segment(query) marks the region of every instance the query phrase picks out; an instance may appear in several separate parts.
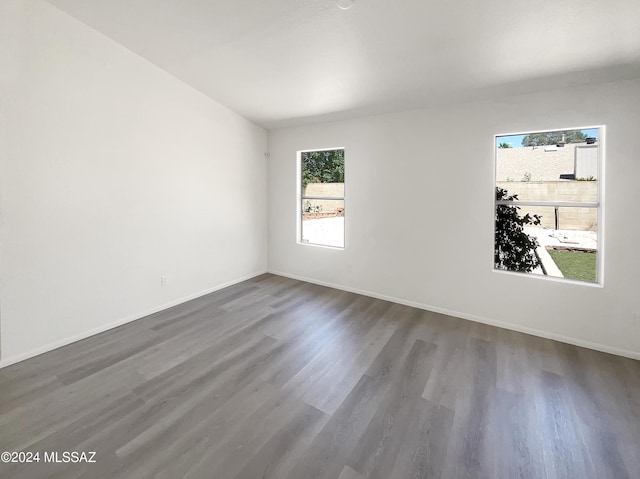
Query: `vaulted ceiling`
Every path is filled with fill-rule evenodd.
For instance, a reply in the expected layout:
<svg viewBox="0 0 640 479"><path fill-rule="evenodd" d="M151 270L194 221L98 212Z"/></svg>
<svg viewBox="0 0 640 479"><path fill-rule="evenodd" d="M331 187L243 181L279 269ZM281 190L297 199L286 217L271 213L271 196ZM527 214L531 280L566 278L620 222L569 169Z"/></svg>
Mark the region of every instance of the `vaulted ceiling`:
<svg viewBox="0 0 640 479"><path fill-rule="evenodd" d="M584 83L640 77L640 0L482 0L354 0L352 8L342 11L333 0L52 0L48 1L226 106L268 129L312 121L344 118L510 95Z"/></svg>

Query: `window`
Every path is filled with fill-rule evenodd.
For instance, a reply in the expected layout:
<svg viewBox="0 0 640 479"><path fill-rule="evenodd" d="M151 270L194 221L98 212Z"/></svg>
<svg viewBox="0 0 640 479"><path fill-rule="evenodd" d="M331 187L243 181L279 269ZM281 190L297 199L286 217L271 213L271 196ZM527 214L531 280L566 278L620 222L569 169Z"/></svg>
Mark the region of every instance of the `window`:
<svg viewBox="0 0 640 479"><path fill-rule="evenodd" d="M322 150L306 151L298 152L300 168L299 181L300 186L299 205L300 209L299 214L300 220L299 237L301 243L344 248L344 218L345 214L344 193L344 148Z"/></svg>
<svg viewBox="0 0 640 479"><path fill-rule="evenodd" d="M600 249L602 234L602 150L604 126L568 130L502 135L496 136L494 269L594 283L602 283L602 261Z"/></svg>

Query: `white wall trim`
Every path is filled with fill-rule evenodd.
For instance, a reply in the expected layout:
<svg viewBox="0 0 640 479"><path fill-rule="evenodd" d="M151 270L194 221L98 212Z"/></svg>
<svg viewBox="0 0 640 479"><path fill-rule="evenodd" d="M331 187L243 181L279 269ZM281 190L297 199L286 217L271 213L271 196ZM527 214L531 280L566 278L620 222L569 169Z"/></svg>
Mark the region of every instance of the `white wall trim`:
<svg viewBox="0 0 640 479"><path fill-rule="evenodd" d="M289 278L358 294L438 313L519 332L620 356L640 360L640 353L593 342L501 321L434 306L346 286L273 270L266 270L250 274L148 310L113 322L103 326L46 345L16 356L0 360L0 369L103 332L173 307L183 303L256 277L267 272Z"/></svg>
<svg viewBox="0 0 640 479"><path fill-rule="evenodd" d="M345 291L400 304L424 310L456 317L467 320L485 324L561 342L619 356L640 360L640 353L580 339L506 322L491 319L475 315L433 306L400 298L385 295L333 283L321 281L309 278L270 269L267 271L272 274Z"/></svg>
<svg viewBox="0 0 640 479"><path fill-rule="evenodd" d="M170 308L186 302L211 293L256 277L267 272L263 270L221 284L205 290L139 313L127 317L85 332L62 339L46 345L15 356L0 360L0 369L67 345L120 326Z"/></svg>

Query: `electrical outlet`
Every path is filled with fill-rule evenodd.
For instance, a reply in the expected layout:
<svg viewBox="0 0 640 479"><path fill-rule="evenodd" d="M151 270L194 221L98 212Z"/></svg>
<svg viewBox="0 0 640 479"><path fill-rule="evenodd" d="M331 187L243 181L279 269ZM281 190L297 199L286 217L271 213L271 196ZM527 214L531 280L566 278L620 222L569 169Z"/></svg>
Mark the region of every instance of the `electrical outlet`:
<svg viewBox="0 0 640 479"><path fill-rule="evenodd" d="M160 281L160 285L162 286L166 286L168 283L168 277L166 276L161 276Z"/></svg>

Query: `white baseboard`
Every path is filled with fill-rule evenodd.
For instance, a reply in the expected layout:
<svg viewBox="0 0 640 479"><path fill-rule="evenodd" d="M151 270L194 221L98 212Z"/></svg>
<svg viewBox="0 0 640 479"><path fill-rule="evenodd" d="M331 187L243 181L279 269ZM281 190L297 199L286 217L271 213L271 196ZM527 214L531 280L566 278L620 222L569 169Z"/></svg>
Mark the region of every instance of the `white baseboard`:
<svg viewBox="0 0 640 479"><path fill-rule="evenodd" d="M459 318L536 336L615 355L633 359L640 360L640 352L627 350L559 334L549 332L516 324L491 319L471 314L456 311L390 296L337 284L313 279L270 269L269 273L293 279L341 290L396 303L416 308Z"/></svg>
<svg viewBox="0 0 640 479"><path fill-rule="evenodd" d="M267 272L277 275L367 296L421 309L507 329L582 347L633 359L640 360L640 352L636 352L545 331L456 311L368 291L273 270ZM250 279L263 274L268 271L262 271L247 275L202 291L105 325L46 345L15 356L0 360L0 369L58 348L156 313L191 300Z"/></svg>
<svg viewBox="0 0 640 479"><path fill-rule="evenodd" d="M263 271L244 276L199 292L159 306L101 326L46 345L15 356L0 360L0 369L72 343L120 326L183 303L225 288L266 273L266 271Z"/></svg>

